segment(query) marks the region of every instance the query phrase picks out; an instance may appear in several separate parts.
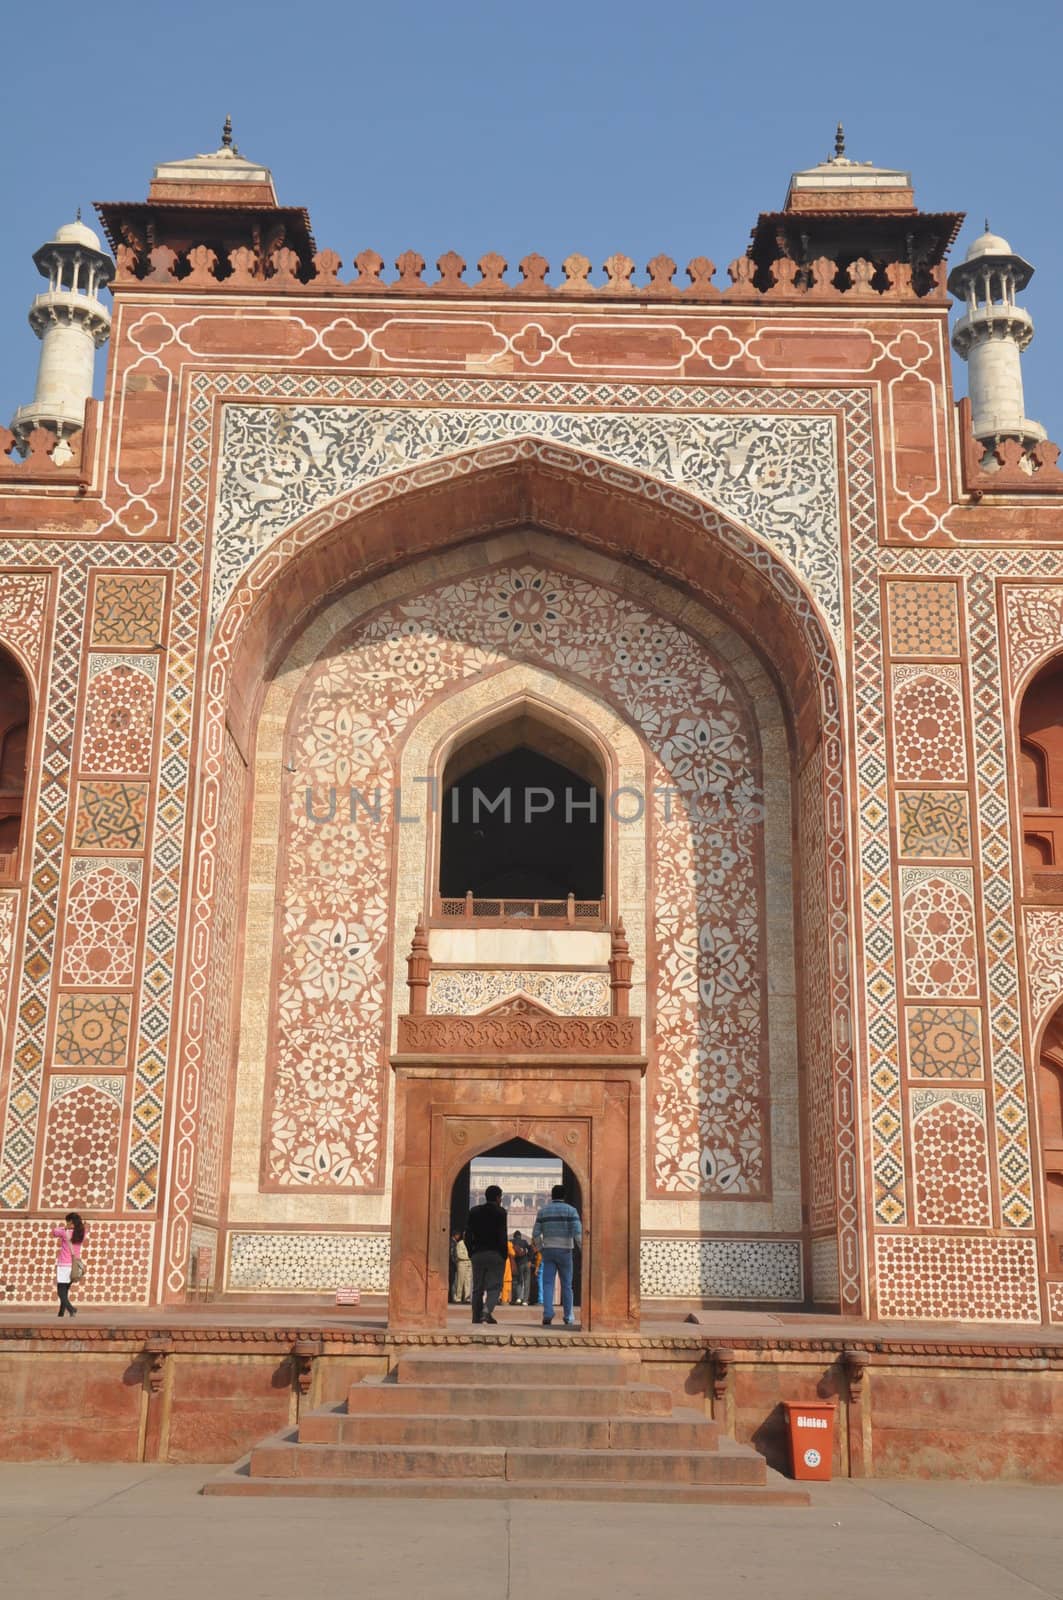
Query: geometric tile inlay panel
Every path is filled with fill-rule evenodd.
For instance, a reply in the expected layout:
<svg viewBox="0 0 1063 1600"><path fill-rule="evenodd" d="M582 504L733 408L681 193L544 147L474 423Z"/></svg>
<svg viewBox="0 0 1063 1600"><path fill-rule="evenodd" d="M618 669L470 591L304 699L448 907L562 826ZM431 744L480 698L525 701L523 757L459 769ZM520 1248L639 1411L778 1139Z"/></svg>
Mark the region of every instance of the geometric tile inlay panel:
<svg viewBox="0 0 1063 1600"><path fill-rule="evenodd" d="M898 828L898 842L900 855L909 859L967 857L971 855L971 843L968 794L964 790L919 790L897 792Z"/></svg>
<svg viewBox="0 0 1063 1600"><path fill-rule="evenodd" d="M104 1307L148 1304L154 1223L146 1221L93 1221L88 1219L84 1256L87 1273L73 1295L79 1305ZM34 1306L56 1304L55 1277L56 1241L51 1237L52 1220L0 1219L0 1303Z"/></svg>
<svg viewBox="0 0 1063 1600"><path fill-rule="evenodd" d="M74 985L122 986L132 982L138 917L141 894L141 864L139 860L78 858L72 862L67 898L61 982Z"/></svg>
<svg viewBox="0 0 1063 1600"><path fill-rule="evenodd" d="M894 757L898 782L964 782L967 774L960 667L925 667L900 665L892 668Z"/></svg>
<svg viewBox="0 0 1063 1600"><path fill-rule="evenodd" d="M49 1109L39 1205L43 1208L94 1210L113 1210L115 1201L124 1091L124 1078L56 1075L49 1080Z"/></svg>
<svg viewBox="0 0 1063 1600"><path fill-rule="evenodd" d="M921 1089L911 1092L913 1153L916 1220L921 1226L944 1229L992 1226L984 1092L959 1089Z"/></svg>
<svg viewBox="0 0 1063 1600"><path fill-rule="evenodd" d="M908 1072L910 1076L925 1079L976 1079L984 1076L981 1012L975 1007L916 1006L907 1008L906 1017L908 1044Z"/></svg>
<svg viewBox="0 0 1063 1600"><path fill-rule="evenodd" d="M159 643L166 582L165 575L141 575L133 573L98 574L95 582L91 637L92 647L148 647Z"/></svg>
<svg viewBox="0 0 1063 1600"><path fill-rule="evenodd" d="M1034 1238L1018 1236L997 1237L913 1235L880 1233L875 1240L879 1316L904 1320L936 1320L976 1322L1040 1323L1041 1317L1037 1267L1037 1247Z"/></svg>
<svg viewBox="0 0 1063 1600"><path fill-rule="evenodd" d="M82 782L78 788L73 844L75 849L94 850L137 850L143 848L149 784L130 780L95 779Z"/></svg>
<svg viewBox="0 0 1063 1600"><path fill-rule="evenodd" d="M959 652L959 626L956 585L951 583L907 582L895 580L887 585L890 649L892 656L956 656Z"/></svg>
<svg viewBox="0 0 1063 1600"><path fill-rule="evenodd" d="M713 1298L738 1300L799 1301L803 1298L801 1252L799 1241L643 1237L640 1246L641 1293L648 1298ZM389 1233L292 1233L278 1232L234 1232L229 1235L227 1289L234 1292L327 1292L351 1284L368 1293L387 1293L390 1252Z"/></svg>
<svg viewBox="0 0 1063 1600"><path fill-rule="evenodd" d="M386 1231L369 1233L235 1232L229 1234L226 1286L229 1291L264 1291L329 1293L340 1287L354 1286L367 1293L387 1293L390 1256L390 1234Z"/></svg>
<svg viewBox="0 0 1063 1600"><path fill-rule="evenodd" d="M973 898L973 874L968 868L901 868L901 884L906 990L913 997L940 998L966 997L978 993L975 953L975 922Z"/></svg>
<svg viewBox="0 0 1063 1600"><path fill-rule="evenodd" d="M85 725L82 740L80 763L81 770L96 773L145 774L150 770L158 661L156 657L108 657L92 657L86 698Z"/></svg>
<svg viewBox="0 0 1063 1600"><path fill-rule="evenodd" d="M813 1298L818 1305L832 1306L838 1302L840 1295L838 1248L837 1239L834 1235L823 1238L814 1238L811 1242L811 1269L813 1285Z"/></svg>
<svg viewBox="0 0 1063 1600"><path fill-rule="evenodd" d="M640 1246L640 1272L641 1294L648 1298L702 1298L732 1300L802 1301L803 1297L802 1253L799 1241L643 1236Z"/></svg>
<svg viewBox="0 0 1063 1600"><path fill-rule="evenodd" d="M122 1066L126 1060L131 1001L130 994L62 993L58 1002L53 1053L57 1064L78 1066Z"/></svg>

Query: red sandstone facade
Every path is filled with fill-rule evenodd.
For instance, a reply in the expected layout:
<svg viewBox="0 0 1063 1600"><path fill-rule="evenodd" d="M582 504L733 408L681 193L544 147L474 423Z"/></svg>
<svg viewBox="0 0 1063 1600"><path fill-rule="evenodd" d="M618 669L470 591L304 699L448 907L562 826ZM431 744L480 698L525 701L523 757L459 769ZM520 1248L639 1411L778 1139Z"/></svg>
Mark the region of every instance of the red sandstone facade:
<svg viewBox="0 0 1063 1600"><path fill-rule="evenodd" d="M105 392L69 459L41 432L0 457L0 642L15 740L0 892L3 1143L0 1151L0 1301L44 1305L51 1297L46 1217L86 1213L93 1233L84 1305L148 1307L190 1294L386 1291L396 1329L442 1325L450 1187L464 1160L516 1135L564 1156L592 1221L587 1312L592 1332L632 1329L647 1302L721 1302L1026 1329L1063 1321L1063 880L1055 835L1063 646L1063 476L1053 446L1006 443L989 459L954 405L943 260L959 219L916 213L908 192L855 196L844 210L792 198L721 280L705 259L440 262L317 251L304 213L278 207L271 186L155 182L149 203L100 207L117 260ZM516 725L545 753L577 747L609 793L604 894L511 919L439 893L439 821L427 802L465 748ZM802 203L827 242L806 262L785 253Z"/></svg>

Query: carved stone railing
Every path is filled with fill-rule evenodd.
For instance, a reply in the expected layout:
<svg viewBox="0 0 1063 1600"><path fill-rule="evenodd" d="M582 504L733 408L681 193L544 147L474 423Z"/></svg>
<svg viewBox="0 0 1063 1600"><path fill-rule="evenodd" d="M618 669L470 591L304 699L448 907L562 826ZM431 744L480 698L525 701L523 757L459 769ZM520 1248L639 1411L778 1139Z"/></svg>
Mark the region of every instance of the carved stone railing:
<svg viewBox="0 0 1063 1600"><path fill-rule="evenodd" d="M963 489L977 500L986 494L1063 494L1063 473L1058 464L1060 446L1044 440L1028 448L1015 439L1003 440L990 451L972 432L970 399L964 396L958 403Z"/></svg>
<svg viewBox="0 0 1063 1600"><path fill-rule="evenodd" d="M463 897L438 897L433 908L433 921L449 927L457 920L475 922L493 926L531 926L557 928L579 926L587 929L601 926L604 903L600 900L578 900L572 893L566 897L549 899L518 899L507 897L479 896L470 891Z"/></svg>
<svg viewBox="0 0 1063 1600"><path fill-rule="evenodd" d="M610 972L611 1012L607 1015L557 1015L522 992L470 1015L427 1013L432 964L427 931L423 919L418 920L407 959L409 998L409 1013L398 1017L398 1052L400 1056L587 1056L638 1056L641 1050L642 1019L628 1013L634 968L623 922L619 920L611 935Z"/></svg>
<svg viewBox="0 0 1063 1600"><path fill-rule="evenodd" d="M943 301L947 298L945 263L930 267L925 294L913 284L913 268L906 262L877 263L859 258L843 268L826 256L804 264L784 258L769 264L767 284L750 256L737 257L728 267L729 287L715 285L716 264L706 257L695 257L684 270L690 284L676 284L677 262L659 253L647 264L645 280L636 280L636 262L620 253L604 261L605 281L592 282L592 262L578 252L562 261L560 282L547 282L551 263L534 252L518 262L519 280L506 279L509 265L502 256L489 252L477 262L478 279L467 280L467 262L455 252L446 252L436 263L439 277L426 282L424 257L406 250L396 261L397 278L384 279L385 260L373 250L364 250L354 258L355 276L346 282L340 279L341 258L330 250L318 251L308 263L293 249L281 246L266 257L245 246L229 252L225 260L204 244L179 252L162 243L145 252L123 243L116 250L117 268L113 288L127 285L327 293L426 295L438 297L633 298L641 300L750 301L796 300Z"/></svg>

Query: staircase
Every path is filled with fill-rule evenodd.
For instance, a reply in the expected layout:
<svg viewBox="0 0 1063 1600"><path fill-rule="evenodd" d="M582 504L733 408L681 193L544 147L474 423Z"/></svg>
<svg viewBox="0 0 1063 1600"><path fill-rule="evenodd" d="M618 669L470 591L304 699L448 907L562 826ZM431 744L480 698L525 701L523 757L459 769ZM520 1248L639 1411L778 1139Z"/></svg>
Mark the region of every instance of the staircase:
<svg viewBox="0 0 1063 1600"><path fill-rule="evenodd" d="M204 1494L438 1497L737 1504L808 1505L807 1492L770 1471L756 1451L719 1436L718 1425L699 1410L674 1408L669 1390L640 1382L638 1354L486 1349L456 1354L415 1353L402 1356L391 1374L352 1385L346 1403L308 1413L297 1426L264 1440L243 1460L205 1485Z"/></svg>

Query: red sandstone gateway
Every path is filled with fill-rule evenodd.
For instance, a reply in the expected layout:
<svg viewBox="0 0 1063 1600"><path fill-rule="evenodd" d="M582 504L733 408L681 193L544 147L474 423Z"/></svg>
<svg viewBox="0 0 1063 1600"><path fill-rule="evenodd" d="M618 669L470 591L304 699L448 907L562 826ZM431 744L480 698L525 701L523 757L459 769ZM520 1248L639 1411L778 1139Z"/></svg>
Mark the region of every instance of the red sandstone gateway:
<svg viewBox="0 0 1063 1600"><path fill-rule="evenodd" d="M1021 395L1029 264L987 231L946 276L960 216L917 211L908 174L835 157L799 174L732 265L566 261L399 257L394 276L371 249L344 265L227 135L218 152L157 167L146 201L99 205L106 241L78 219L33 257L47 282L30 319L42 342L38 391L0 435L0 1004L3 1016L0 1252L6 1367L24 1400L8 1450L28 1457L54 1445L51 1342L30 1335L52 1297L46 1218L73 1205L90 1219L94 1252L76 1333L92 1350L64 1454L218 1459L326 1404L421 1342L450 1338L448 1239L461 1224L473 1160L507 1151L561 1163L585 1226L580 1340L640 1355L638 1382L659 1383L782 1461L782 1403L837 1393L839 1471L893 1471L935 1469L1055 1477L1061 1462L1045 1426L1063 1323L1063 777L1063 472ZM948 287L971 400L953 404ZM103 400L91 399L93 349L109 340ZM538 1337L507 1307L498 1338Z"/></svg>

